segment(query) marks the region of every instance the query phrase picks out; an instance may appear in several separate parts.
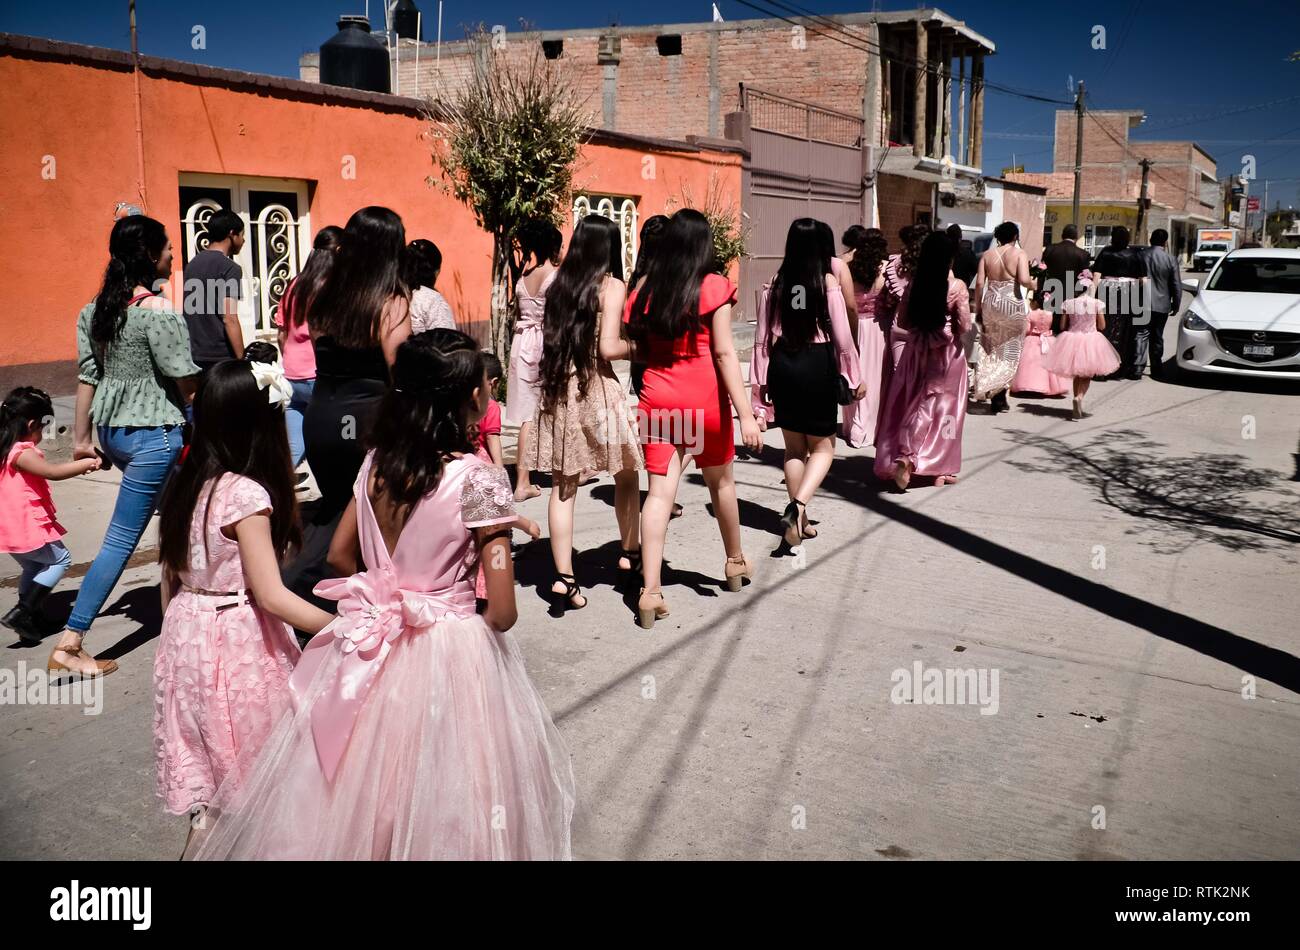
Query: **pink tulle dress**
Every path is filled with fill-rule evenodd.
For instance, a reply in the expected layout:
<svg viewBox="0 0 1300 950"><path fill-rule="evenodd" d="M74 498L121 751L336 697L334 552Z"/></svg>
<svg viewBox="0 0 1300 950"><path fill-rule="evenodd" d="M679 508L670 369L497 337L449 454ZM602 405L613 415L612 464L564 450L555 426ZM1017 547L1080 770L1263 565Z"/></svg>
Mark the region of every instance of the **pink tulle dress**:
<svg viewBox="0 0 1300 950"><path fill-rule="evenodd" d="M947 313L958 318L958 334L955 338L949 323L940 333L929 334L910 330L883 401L875 440L876 452L873 468L878 479L890 478L898 460L910 462L916 475L937 477L957 475L960 471L962 437L967 400L968 374L960 337L971 325L968 288L961 280L950 277L947 300ZM906 329L910 287L898 304L896 322Z"/></svg>
<svg viewBox="0 0 1300 950"><path fill-rule="evenodd" d="M842 408L841 436L853 447L858 448L871 443L874 438L882 395L882 380L888 347L886 334L889 326L877 314L877 305L884 292L883 288L877 292L856 292L855 297L858 327L857 340L860 363L860 377L867 387L863 399L852 402Z"/></svg>
<svg viewBox="0 0 1300 950"><path fill-rule="evenodd" d="M1055 338L1051 351L1043 358L1042 365L1045 370L1058 376L1073 378L1106 376L1115 372L1120 367L1120 357L1105 335L1097 330L1096 317L1104 312L1104 305L1098 298L1084 295L1062 302L1062 313L1070 318L1067 330Z"/></svg>
<svg viewBox="0 0 1300 950"><path fill-rule="evenodd" d="M1071 389L1070 380L1047 372L1043 367L1043 360L1051 351L1056 339L1052 332L1052 313L1042 310L1030 310L1027 316L1028 331L1024 341L1016 374L1011 385L1012 392L1056 396L1068 393Z"/></svg>
<svg viewBox="0 0 1300 950"><path fill-rule="evenodd" d="M186 853L188 859L346 859L369 860L569 859L574 784L568 752L528 674L515 638L493 630L475 610L474 579L478 557L471 529L515 520L513 494L505 471L470 455L447 462L437 487L415 506L392 551L388 552L366 492L372 455L363 462L355 490L358 532L365 569L350 578L321 581L316 594L339 601L339 616L309 643L290 682L291 707L280 719L239 788L219 790L203 829L196 832Z"/></svg>
<svg viewBox="0 0 1300 950"><path fill-rule="evenodd" d="M158 792L168 812L183 815L197 806L210 803L219 786L236 787L240 777L237 761L257 753L288 701L286 686L301 651L290 628L249 601L237 542L221 532L254 514L272 511L270 495L262 485L242 475L226 474L210 483L200 494L191 522L189 544L190 564L166 609L154 665L154 743Z"/></svg>

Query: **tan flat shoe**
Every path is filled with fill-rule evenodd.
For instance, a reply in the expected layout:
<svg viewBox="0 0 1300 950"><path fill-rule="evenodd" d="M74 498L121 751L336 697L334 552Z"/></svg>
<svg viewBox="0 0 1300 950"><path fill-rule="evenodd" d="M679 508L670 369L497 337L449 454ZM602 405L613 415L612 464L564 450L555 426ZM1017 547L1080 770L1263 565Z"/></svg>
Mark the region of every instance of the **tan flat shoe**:
<svg viewBox="0 0 1300 950"><path fill-rule="evenodd" d="M66 647L56 646L52 651L47 661L47 672L53 674L68 673L95 678L108 675L118 670L119 666L115 660L102 661L90 658L81 645L74 647ZM85 656L91 659L96 667L96 672L88 673L76 667L68 665L54 658L56 652L62 652L72 656Z"/></svg>

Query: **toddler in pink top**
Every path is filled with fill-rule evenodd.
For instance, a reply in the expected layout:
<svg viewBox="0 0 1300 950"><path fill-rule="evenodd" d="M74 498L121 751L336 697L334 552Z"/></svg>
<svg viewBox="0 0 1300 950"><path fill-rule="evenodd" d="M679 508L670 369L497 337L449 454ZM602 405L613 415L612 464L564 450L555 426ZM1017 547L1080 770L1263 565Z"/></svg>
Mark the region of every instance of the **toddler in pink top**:
<svg viewBox="0 0 1300 950"><path fill-rule="evenodd" d="M63 480L101 468L99 457L58 464L48 463L40 447L44 426L55 418L49 395L33 387L19 387L8 394L0 409L0 551L11 554L21 567L18 603L0 619L0 623L16 631L24 645L37 645L43 636L62 628L44 616L42 603L70 566L71 556L60 538L66 531L58 522L47 480Z"/></svg>

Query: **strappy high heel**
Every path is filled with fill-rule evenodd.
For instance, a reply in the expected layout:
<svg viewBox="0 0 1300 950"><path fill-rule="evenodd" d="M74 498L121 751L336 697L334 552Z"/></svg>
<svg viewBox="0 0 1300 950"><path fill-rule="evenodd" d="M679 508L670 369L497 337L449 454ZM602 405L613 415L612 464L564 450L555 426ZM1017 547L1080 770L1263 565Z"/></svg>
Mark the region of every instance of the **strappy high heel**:
<svg viewBox="0 0 1300 950"><path fill-rule="evenodd" d="M629 563L629 567L625 568L619 568L621 574L626 578L638 577L642 574L643 566L642 557L640 549L632 550L620 549L620 559L626 559Z"/></svg>
<svg viewBox="0 0 1300 950"><path fill-rule="evenodd" d="M644 629L652 629L656 620L669 616L669 612L661 590L648 591L641 587L637 610L637 625Z"/></svg>
<svg viewBox="0 0 1300 950"><path fill-rule="evenodd" d="M745 579L753 577L753 565L742 552L739 556L727 557L724 567L724 576L727 589L732 592L737 592L741 590Z"/></svg>
<svg viewBox="0 0 1300 950"><path fill-rule="evenodd" d="M556 580L564 586L565 590L561 592L550 589L550 597L553 608L562 613L570 609L575 610L583 609L587 605L585 596L581 604L575 603L575 598L582 597L580 586L576 583L576 575L556 573Z"/></svg>
<svg viewBox="0 0 1300 950"><path fill-rule="evenodd" d="M797 547L803 539L800 524L801 519L800 508L806 508L806 504L795 499L788 503L780 519L784 539L789 547Z"/></svg>

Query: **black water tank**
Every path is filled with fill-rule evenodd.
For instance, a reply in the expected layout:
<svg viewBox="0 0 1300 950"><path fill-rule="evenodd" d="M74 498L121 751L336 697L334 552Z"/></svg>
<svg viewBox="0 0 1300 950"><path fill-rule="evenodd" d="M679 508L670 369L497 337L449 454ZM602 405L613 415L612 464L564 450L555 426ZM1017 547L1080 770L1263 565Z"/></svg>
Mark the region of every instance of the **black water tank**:
<svg viewBox="0 0 1300 950"><path fill-rule="evenodd" d="M419 12L413 0L399 0L394 5L391 16L391 25L394 32L401 38L416 40L422 40L420 27L421 23Z"/></svg>
<svg viewBox="0 0 1300 950"><path fill-rule="evenodd" d="M390 71L387 47L371 34L369 22L365 16L341 16L337 23L339 32L320 46L320 83L382 93L390 92Z"/></svg>

